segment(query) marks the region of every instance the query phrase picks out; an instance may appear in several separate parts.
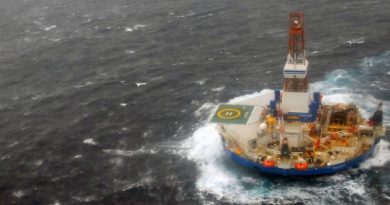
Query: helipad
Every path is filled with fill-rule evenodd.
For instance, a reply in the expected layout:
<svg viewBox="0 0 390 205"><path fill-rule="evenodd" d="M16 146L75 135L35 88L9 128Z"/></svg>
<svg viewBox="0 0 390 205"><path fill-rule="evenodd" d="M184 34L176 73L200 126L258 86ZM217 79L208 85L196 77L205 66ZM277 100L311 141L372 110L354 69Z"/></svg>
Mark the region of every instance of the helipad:
<svg viewBox="0 0 390 205"><path fill-rule="evenodd" d="M245 105L237 105L221 104L213 116L211 120L211 122L222 123L241 124L245 124L247 123L252 111L254 107L255 106Z"/></svg>

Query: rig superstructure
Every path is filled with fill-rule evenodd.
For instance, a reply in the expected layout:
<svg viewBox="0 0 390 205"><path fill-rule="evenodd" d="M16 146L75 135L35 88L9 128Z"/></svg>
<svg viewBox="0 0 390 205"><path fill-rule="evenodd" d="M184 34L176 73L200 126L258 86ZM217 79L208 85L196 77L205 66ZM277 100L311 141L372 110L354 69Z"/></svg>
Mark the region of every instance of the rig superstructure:
<svg viewBox="0 0 390 205"><path fill-rule="evenodd" d="M382 124L382 118L381 103L372 118L367 120L362 117L357 106L353 104L337 104L327 105L322 103L322 95L318 92L312 93L308 81L309 62L305 56L304 33L304 13L289 13L289 35L287 60L283 69L284 82L281 90L277 89L272 92L252 97L233 104L220 104L211 118L211 122L216 124L222 139L225 152L234 160L245 166L256 168L263 172L281 175L313 175L328 174L352 167L356 167L364 160L371 156L385 132L385 128Z"/></svg>

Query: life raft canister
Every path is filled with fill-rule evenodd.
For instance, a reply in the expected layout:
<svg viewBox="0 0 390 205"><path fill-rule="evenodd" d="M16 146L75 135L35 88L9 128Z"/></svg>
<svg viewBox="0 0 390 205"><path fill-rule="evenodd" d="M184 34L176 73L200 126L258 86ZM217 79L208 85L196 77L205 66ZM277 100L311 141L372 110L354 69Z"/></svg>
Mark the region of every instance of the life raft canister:
<svg viewBox="0 0 390 205"><path fill-rule="evenodd" d="M275 161L273 160L264 160L262 164L264 165L262 166L269 167L274 167L275 165Z"/></svg>
<svg viewBox="0 0 390 205"><path fill-rule="evenodd" d="M243 153L241 149L240 148L236 148L234 151L235 154L240 155Z"/></svg>
<svg viewBox="0 0 390 205"><path fill-rule="evenodd" d="M309 167L308 166L307 162L299 162L295 163L295 169L300 170L305 170Z"/></svg>

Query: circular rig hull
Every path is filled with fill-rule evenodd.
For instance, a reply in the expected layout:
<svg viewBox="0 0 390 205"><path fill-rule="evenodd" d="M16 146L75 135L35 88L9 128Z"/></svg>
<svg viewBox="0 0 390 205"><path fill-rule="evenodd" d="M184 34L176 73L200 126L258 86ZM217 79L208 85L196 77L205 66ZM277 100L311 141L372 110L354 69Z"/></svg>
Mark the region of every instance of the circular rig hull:
<svg viewBox="0 0 390 205"><path fill-rule="evenodd" d="M263 173L284 176L313 176L333 174L334 173L352 168L356 168L363 162L372 156L377 148L381 138L376 138L369 150L361 155L357 156L356 157L342 163L329 166L308 168L304 170L298 170L294 168L286 169L281 168L277 167L267 167L261 164L248 159L246 159L227 149L224 149L225 153L234 161L242 166L250 168L254 168L258 170Z"/></svg>

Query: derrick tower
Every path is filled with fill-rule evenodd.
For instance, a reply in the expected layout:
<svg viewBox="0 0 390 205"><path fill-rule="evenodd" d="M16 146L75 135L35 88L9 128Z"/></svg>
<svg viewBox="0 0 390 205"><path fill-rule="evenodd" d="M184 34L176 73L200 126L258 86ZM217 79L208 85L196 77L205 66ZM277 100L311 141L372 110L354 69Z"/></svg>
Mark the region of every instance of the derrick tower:
<svg viewBox="0 0 390 205"><path fill-rule="evenodd" d="M287 61L284 68L284 79L285 77L284 91L303 92L307 91L308 87L307 80L307 76L308 62L305 57L304 38L304 17L303 13L290 13L289 18L289 31L288 52Z"/></svg>
<svg viewBox="0 0 390 205"><path fill-rule="evenodd" d="M305 56L304 37L304 17L303 13L295 12L297 13L289 13L289 27L288 50L287 60L283 70L284 77L283 94L283 99L280 106L284 113L294 112L295 113L308 113L309 111L310 98L308 82L307 76L308 68L309 63Z"/></svg>

